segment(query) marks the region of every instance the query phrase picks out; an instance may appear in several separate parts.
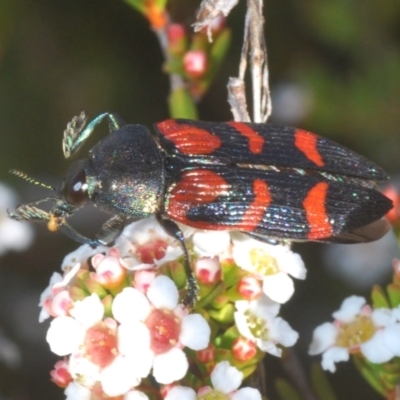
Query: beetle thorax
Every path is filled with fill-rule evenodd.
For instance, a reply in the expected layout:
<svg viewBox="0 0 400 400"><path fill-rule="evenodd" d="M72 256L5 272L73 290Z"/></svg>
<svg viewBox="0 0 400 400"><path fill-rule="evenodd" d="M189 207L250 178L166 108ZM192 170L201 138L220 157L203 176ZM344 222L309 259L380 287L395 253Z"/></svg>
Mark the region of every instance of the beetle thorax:
<svg viewBox="0 0 400 400"><path fill-rule="evenodd" d="M86 170L89 194L90 199L99 207L117 214L123 214L133 218L142 218L158 212L163 201L164 181L164 166L158 148L145 127L138 125L129 125L110 135L97 144L91 151Z"/></svg>

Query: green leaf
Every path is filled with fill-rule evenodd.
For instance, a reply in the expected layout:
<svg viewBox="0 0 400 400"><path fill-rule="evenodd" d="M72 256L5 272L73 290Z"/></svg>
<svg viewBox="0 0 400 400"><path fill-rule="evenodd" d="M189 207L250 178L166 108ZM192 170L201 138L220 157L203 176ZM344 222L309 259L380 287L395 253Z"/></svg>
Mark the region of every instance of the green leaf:
<svg viewBox="0 0 400 400"><path fill-rule="evenodd" d="M209 310L209 315L215 320L221 323L232 323L233 319L233 315L235 310L233 304L229 303L224 307L219 310L214 310L216 309Z"/></svg>
<svg viewBox="0 0 400 400"><path fill-rule="evenodd" d="M311 384L314 392L319 400L336 400L336 397L324 371L322 369L319 363L313 363L311 367Z"/></svg>
<svg viewBox="0 0 400 400"><path fill-rule="evenodd" d="M202 94L206 92L214 79L217 72L221 64L224 59L230 44L231 38L231 32L228 28L224 28L218 35L215 39L210 50L209 57L209 67L205 75L202 79L200 85Z"/></svg>
<svg viewBox="0 0 400 400"><path fill-rule="evenodd" d="M352 358L357 368L368 383L379 393L385 397L386 392L385 388L381 381L379 377L370 364L366 362L362 355L354 355Z"/></svg>
<svg viewBox="0 0 400 400"><path fill-rule="evenodd" d="M275 382L275 389L279 395L279 397L283 400L301 400L301 397L293 385L292 385L286 380L281 378L277 378Z"/></svg>
<svg viewBox="0 0 400 400"><path fill-rule="evenodd" d="M155 0L156 5L157 5L160 10L164 10L166 8L167 2L169 0Z"/></svg>
<svg viewBox="0 0 400 400"><path fill-rule="evenodd" d="M371 295L371 297L373 308L390 308L389 300L388 299L384 291L381 286L377 285L375 285L372 290Z"/></svg>
<svg viewBox="0 0 400 400"><path fill-rule="evenodd" d="M147 13L146 12L144 5L144 0L125 0L126 3L130 5L130 6L143 14Z"/></svg>
<svg viewBox="0 0 400 400"><path fill-rule="evenodd" d="M200 298L197 302L195 308L198 310L200 310L211 303L224 291L225 287L225 283L221 281L216 284L210 289L204 285L200 285L200 293L199 291ZM207 288L208 292L205 291Z"/></svg>
<svg viewBox="0 0 400 400"><path fill-rule="evenodd" d="M171 92L169 99L169 103L170 115L173 118L177 118L198 119L197 107L192 97L185 88L177 88Z"/></svg>
<svg viewBox="0 0 400 400"><path fill-rule="evenodd" d="M400 287L396 284L392 283L387 286L387 291L388 295L391 305L392 308L395 308L400 305Z"/></svg>

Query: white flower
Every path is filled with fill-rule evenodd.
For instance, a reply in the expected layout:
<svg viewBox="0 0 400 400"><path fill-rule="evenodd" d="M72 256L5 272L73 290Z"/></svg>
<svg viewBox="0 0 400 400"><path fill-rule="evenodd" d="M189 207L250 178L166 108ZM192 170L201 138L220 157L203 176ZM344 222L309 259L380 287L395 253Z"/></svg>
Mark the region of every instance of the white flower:
<svg viewBox="0 0 400 400"><path fill-rule="evenodd" d="M273 300L279 303L285 303L294 294L294 286L293 281L289 275L298 279L305 279L306 271L304 264L301 258L298 254L291 251L289 247L281 245L272 245L252 239L242 234L235 234L233 237L233 258L236 264L242 268L252 273L263 282L263 292Z"/></svg>
<svg viewBox="0 0 400 400"><path fill-rule="evenodd" d="M371 363L381 363L386 362L396 356L400 356L400 325L393 310L382 308L373 310L366 305L366 301L363 297L355 296L351 296L344 300L339 310L332 314L335 319L334 323L325 323L321 325L314 330L313 339L309 351L310 355L322 354L322 367L334 373L336 369L335 363L348 360L351 353L361 352Z"/></svg>
<svg viewBox="0 0 400 400"><path fill-rule="evenodd" d="M239 389L243 379L243 374L236 368L232 366L226 361L222 361L216 365L211 374L211 380L213 388L209 387L204 387L199 390L197 394L192 388L180 386L176 386L170 390L164 400L179 400L183 399L188 400L194 400L197 398L224 398L232 400L261 400L262 398L260 392L255 389L246 387Z"/></svg>
<svg viewBox="0 0 400 400"><path fill-rule="evenodd" d="M85 298L84 300L75 302L74 307L70 311L70 316L64 316L56 317L51 323L46 338L52 351L59 356L64 356L73 353L82 344L87 328L92 326L103 319L104 307L101 303L99 298L95 293L90 296Z"/></svg>
<svg viewBox="0 0 400 400"><path fill-rule="evenodd" d="M4 184L0 184L0 256L4 254L9 250L22 251L29 247L33 239L33 231L31 225L14 220L8 217L7 213L7 209L13 209L17 203L17 199L13 191Z"/></svg>
<svg viewBox="0 0 400 400"><path fill-rule="evenodd" d="M70 382L72 383L69 383L64 392L66 396L66 400L91 400L92 398L92 394L91 390L75 382Z"/></svg>
<svg viewBox="0 0 400 400"><path fill-rule="evenodd" d="M102 246L98 246L94 248L87 244L85 244L77 248L75 251L74 251L65 256L63 260L61 265L61 269L65 272L69 272L76 267L77 262L82 266L85 266L87 263L89 258L99 253L107 252L108 247Z"/></svg>
<svg viewBox="0 0 400 400"><path fill-rule="evenodd" d="M222 255L229 247L231 242L231 238L229 232L225 231L208 231L196 230L193 235L193 239L194 251L201 257L212 257Z"/></svg>
<svg viewBox="0 0 400 400"><path fill-rule="evenodd" d="M156 220L154 216L134 222L126 227L119 238L115 241L115 246L121 254L123 264L128 270L148 269L156 266L160 266L166 262L175 260L183 255L183 251L178 241L168 235Z"/></svg>
<svg viewBox="0 0 400 400"><path fill-rule="evenodd" d="M280 305L263 294L259 299L251 301L238 301L235 303L237 311L234 313L235 323L241 335L248 339L253 341L263 351L276 356L281 356L282 351L277 345L279 344L288 347L293 346L298 338L298 333L291 328L288 323L278 316Z"/></svg>
<svg viewBox="0 0 400 400"><path fill-rule="evenodd" d="M158 382L164 384L169 384L184 377L188 368L188 361L181 347L188 347L194 350L201 350L208 346L210 334L210 329L204 318L198 314L187 315L187 311L178 304L179 296L178 291L172 280L165 276L157 276L150 284L146 295L134 288L125 288L114 300L112 307L114 318L120 322L119 333L120 344L126 354L137 360L140 365L149 365L153 367L153 375Z"/></svg>
<svg viewBox="0 0 400 400"><path fill-rule="evenodd" d="M71 354L69 364L69 371L72 377L81 385L88 388L92 388L99 381L103 390L110 397L123 395L140 383L141 378L148 375L151 367L151 363L136 357L146 353L142 349L141 353L130 354L130 349L126 344L126 336L129 335L130 341L135 341L135 336L140 335L140 330L135 326L131 326L127 333L127 324L117 327L116 321L108 318L103 321L104 307L99 298L95 293L81 301L75 302L74 306L70 311L70 316L64 316L55 318L50 325L47 335L47 339L53 352L61 356Z"/></svg>

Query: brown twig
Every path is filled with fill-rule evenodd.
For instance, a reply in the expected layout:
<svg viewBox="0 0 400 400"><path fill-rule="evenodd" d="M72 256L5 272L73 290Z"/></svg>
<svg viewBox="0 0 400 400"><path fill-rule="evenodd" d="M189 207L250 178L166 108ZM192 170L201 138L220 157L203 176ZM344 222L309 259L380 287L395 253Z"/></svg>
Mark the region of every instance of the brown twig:
<svg viewBox="0 0 400 400"><path fill-rule="evenodd" d="M245 86L244 81L249 59L250 65L250 72L252 84L253 108L253 122L266 122L271 113L271 106L270 93L268 81L267 52L266 46L263 34L264 19L262 13L263 0L247 0L247 11L245 21L244 37L239 68L239 75L233 87L231 85L231 79L228 85L228 102L230 103L235 120L238 116L243 115L243 110L247 110L247 106L246 99L235 100L235 89L241 85L244 89L237 93L241 96L245 92L244 88Z"/></svg>

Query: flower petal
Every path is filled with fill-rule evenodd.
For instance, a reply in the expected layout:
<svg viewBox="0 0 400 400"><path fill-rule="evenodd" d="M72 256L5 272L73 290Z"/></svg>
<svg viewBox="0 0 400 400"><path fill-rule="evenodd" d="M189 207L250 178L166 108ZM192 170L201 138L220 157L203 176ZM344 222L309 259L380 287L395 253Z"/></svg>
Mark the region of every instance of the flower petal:
<svg viewBox="0 0 400 400"><path fill-rule="evenodd" d="M180 348L174 347L167 352L157 355L154 360L153 365L153 375L157 382L163 384L169 384L175 381L182 379L186 375L188 368L188 362L187 358L185 354Z"/></svg>
<svg viewBox="0 0 400 400"><path fill-rule="evenodd" d="M238 389L242 382L243 378L243 373L236 368L230 365L228 361L222 361L217 364L211 374L211 381L214 388L224 394L228 394L237 389Z"/></svg>
<svg viewBox="0 0 400 400"><path fill-rule="evenodd" d="M293 330L287 322L280 317L276 317L272 322L270 329L270 340L274 341L281 344L286 347L293 346L297 342L299 335L296 331Z"/></svg>
<svg viewBox="0 0 400 400"><path fill-rule="evenodd" d="M328 370L332 373L336 371L336 368L335 363L342 361L348 361L349 359L349 353L347 349L342 347L334 346L325 351L322 356L322 361L321 365L324 370Z"/></svg>
<svg viewBox="0 0 400 400"><path fill-rule="evenodd" d="M265 276L263 280L263 292L269 297L273 300L281 304L287 302L292 296L294 292L294 285L293 281L286 273L282 272L277 273L272 275Z"/></svg>
<svg viewBox="0 0 400 400"><path fill-rule="evenodd" d="M393 358L394 354L385 346L384 339L384 331L381 330L376 332L371 339L365 342L360 345L360 349L362 353L370 362L378 364L386 362ZM396 338L396 341L399 342L399 339Z"/></svg>
<svg viewBox="0 0 400 400"><path fill-rule="evenodd" d="M231 238L228 231L196 231L193 236L194 251L200 256L206 256L211 257L222 254L229 247Z"/></svg>
<svg viewBox="0 0 400 400"><path fill-rule="evenodd" d="M87 328L92 326L101 321L104 315L104 307L99 298L98 295L93 293L93 294L87 297L81 301L77 301L74 303L74 307L70 310L70 314L83 326Z"/></svg>
<svg viewBox="0 0 400 400"><path fill-rule="evenodd" d="M50 326L47 332L46 338L52 352L60 356L64 356L73 353L83 341L85 334L85 330L74 318L67 316L61 316L54 319L50 324Z"/></svg>
<svg viewBox="0 0 400 400"><path fill-rule="evenodd" d="M91 400L92 398L92 391L89 389L75 382L70 382L63 393L66 395L66 400Z"/></svg>
<svg viewBox="0 0 400 400"><path fill-rule="evenodd" d="M209 326L207 322L204 317L199 314L190 314L183 319L181 325L181 331L179 339L180 343L189 348L196 351L204 349L208 346L210 338L211 331Z"/></svg>
<svg viewBox="0 0 400 400"><path fill-rule="evenodd" d="M345 322L349 322L353 319L355 315L359 313L366 302L365 298L358 296L350 296L343 301L339 310L333 313L332 316L337 320Z"/></svg>
<svg viewBox="0 0 400 400"><path fill-rule="evenodd" d="M151 303L157 308L162 309L173 310L177 306L179 298L179 293L177 288L174 282L168 277L164 275L160 275L153 279L151 283L147 292L147 296Z"/></svg>
<svg viewBox="0 0 400 400"><path fill-rule="evenodd" d="M68 369L71 376L74 380L78 380L80 383L86 387L92 387L100 378L100 367L85 357L84 352L78 350L71 354L68 365Z"/></svg>
<svg viewBox="0 0 400 400"><path fill-rule="evenodd" d="M149 397L144 393L140 391L136 390L131 390L133 391L130 391L124 395L124 399L122 400L149 400Z"/></svg>
<svg viewBox="0 0 400 400"><path fill-rule="evenodd" d="M240 389L236 392L230 396L230 400L262 400L262 397L259 391L256 389L248 387L246 387Z"/></svg>
<svg viewBox="0 0 400 400"><path fill-rule="evenodd" d="M314 330L313 335L312 343L310 344L309 353L311 355L316 355L322 353L335 344L338 331L336 327L332 323L326 322L319 326Z"/></svg>
<svg viewBox="0 0 400 400"><path fill-rule="evenodd" d="M378 309L374 309L371 314L371 318L373 322L376 326L381 327L389 325L390 323L395 321L395 318L391 309L384 308L380 308Z"/></svg>
<svg viewBox="0 0 400 400"><path fill-rule="evenodd" d="M108 366L104 368L101 372L101 382L103 390L110 397L122 395L129 391L133 387L139 385L141 379L136 376L133 372L131 366L130 359L122 356L117 356L113 362Z"/></svg>
<svg viewBox="0 0 400 400"><path fill-rule="evenodd" d="M192 388L188 387L180 386L175 386L169 390L167 395L164 400L183 400L181 399L190 400L196 400L197 396L196 397L196 393Z"/></svg>
<svg viewBox="0 0 400 400"><path fill-rule="evenodd" d="M395 356L399 357L400 355L400 324L396 323L397 324L392 324L386 327L383 331L383 341L385 346L388 350L392 352L393 356Z"/></svg>
<svg viewBox="0 0 400 400"><path fill-rule="evenodd" d="M143 293L138 290L134 288L129 287L124 289L114 298L112 306L112 312L115 319L120 323L138 320L144 320L149 314L151 310L151 306L147 297Z"/></svg>

